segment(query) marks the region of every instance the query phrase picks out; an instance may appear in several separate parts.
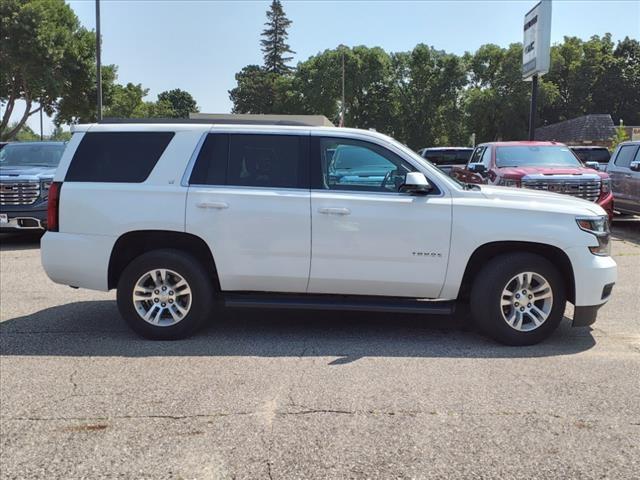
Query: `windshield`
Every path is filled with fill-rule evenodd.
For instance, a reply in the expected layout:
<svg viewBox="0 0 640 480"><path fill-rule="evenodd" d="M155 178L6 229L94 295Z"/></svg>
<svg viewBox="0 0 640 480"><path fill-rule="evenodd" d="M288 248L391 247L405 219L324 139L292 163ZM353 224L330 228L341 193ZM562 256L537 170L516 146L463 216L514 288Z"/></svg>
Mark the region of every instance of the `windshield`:
<svg viewBox="0 0 640 480"><path fill-rule="evenodd" d="M426 150L423 157L437 165L459 165L467 163L473 150L471 149L463 149L459 150Z"/></svg>
<svg viewBox="0 0 640 480"><path fill-rule="evenodd" d="M582 167L581 163L568 147L552 145L546 146L532 146L521 145L517 146L499 146L496 150L496 167L503 167L549 166Z"/></svg>
<svg viewBox="0 0 640 480"><path fill-rule="evenodd" d="M32 166L53 167L57 167L65 147L63 143L57 144L44 144L32 143L26 144L14 143L10 143L0 150L0 167L6 168L9 167L27 167Z"/></svg>

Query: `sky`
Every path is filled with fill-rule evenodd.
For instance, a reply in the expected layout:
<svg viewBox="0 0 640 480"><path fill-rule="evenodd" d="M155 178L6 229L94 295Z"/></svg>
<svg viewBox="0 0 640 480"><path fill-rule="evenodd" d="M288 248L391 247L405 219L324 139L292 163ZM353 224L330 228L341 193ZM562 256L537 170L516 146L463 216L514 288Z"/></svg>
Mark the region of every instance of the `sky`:
<svg viewBox="0 0 640 480"><path fill-rule="evenodd" d="M102 64L117 64L119 83L140 83L150 91L146 100L155 101L158 93L175 88L186 90L194 96L203 113L228 113L232 107L227 92L235 86L234 75L248 64L261 64L260 37L270 1L162 0L101 0ZM284 9L292 24L289 30L289 45L296 52L292 64L340 44L378 46L390 52L411 50L417 43L424 43L445 51L458 54L476 50L481 44L492 43L503 46L522 41L522 25L524 14L536 4L535 0L488 1L476 0L423 1L283 0ZM551 42L558 43L565 35L585 38L610 32L616 41L628 36L640 39L640 0L553 0ZM94 0L67 0L82 24L89 29L95 29ZM35 114L28 123L39 133L39 120ZM44 134L48 133L53 125L45 117Z"/></svg>

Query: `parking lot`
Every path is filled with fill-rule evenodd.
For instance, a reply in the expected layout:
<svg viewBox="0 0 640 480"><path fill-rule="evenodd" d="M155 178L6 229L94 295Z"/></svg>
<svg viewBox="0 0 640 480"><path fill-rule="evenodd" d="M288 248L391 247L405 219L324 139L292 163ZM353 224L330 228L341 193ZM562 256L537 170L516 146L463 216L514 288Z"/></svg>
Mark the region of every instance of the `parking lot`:
<svg viewBox="0 0 640 480"><path fill-rule="evenodd" d="M381 314L288 312L272 313L232 311L192 339L175 342L146 342L130 332L117 312L114 292L103 294L54 285L41 269L37 239L30 236L1 236L0 478L393 478L604 478L639 478L640 466L640 220L616 221L613 250L620 272L612 300L601 311L594 328L571 329L568 321L545 343L526 348L503 347L477 334L464 320Z"/></svg>

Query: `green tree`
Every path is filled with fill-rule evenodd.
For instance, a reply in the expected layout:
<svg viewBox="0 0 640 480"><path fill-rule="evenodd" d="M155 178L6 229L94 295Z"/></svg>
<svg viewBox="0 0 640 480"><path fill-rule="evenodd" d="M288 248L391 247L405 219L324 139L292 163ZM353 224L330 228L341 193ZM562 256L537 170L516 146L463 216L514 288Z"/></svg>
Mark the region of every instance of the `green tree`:
<svg viewBox="0 0 640 480"><path fill-rule="evenodd" d="M237 86L228 93L233 103L232 113L265 114L269 113L284 114L302 113L297 101L299 96L293 85L293 79L290 75L285 76L269 72L257 65L250 65L243 68L236 76Z"/></svg>
<svg viewBox="0 0 640 480"><path fill-rule="evenodd" d="M0 139L11 139L21 130L28 118L43 109L48 115L53 115L63 104L74 103L74 110L80 110L78 102L85 101L83 108L92 101L95 106L95 97L91 95L94 71L95 41L94 34L82 27L72 9L62 0L1 0L0 5L0 100L5 108L0 124ZM9 127L9 120L14 112L17 100L24 100L24 108L15 124Z"/></svg>
<svg viewBox="0 0 640 480"><path fill-rule="evenodd" d="M70 140L72 135L70 131L67 131L63 130L61 126L56 126L52 131L50 135L49 136L49 140L56 141L68 141Z"/></svg>
<svg viewBox="0 0 640 480"><path fill-rule="evenodd" d="M293 58L290 56L284 56L289 53L294 53L286 42L288 35L287 28L293 23L286 16L280 0L273 0L267 13L267 21L265 24L266 28L263 30L261 43L264 60L264 69L268 72L278 74L285 74L292 69L286 64Z"/></svg>
<svg viewBox="0 0 640 480"><path fill-rule="evenodd" d="M610 150L613 151L617 147L619 143L629 140L629 136L626 131L623 125L618 125L620 126L615 127L615 134L611 137L611 141Z"/></svg>
<svg viewBox="0 0 640 480"><path fill-rule="evenodd" d="M17 128L16 134L11 139L18 141L40 141L40 135L35 133L29 125L25 124L19 127L17 122L12 122L9 126L9 128L14 130Z"/></svg>
<svg viewBox="0 0 640 480"><path fill-rule="evenodd" d="M194 113L199 111L196 101L191 94L180 89L172 89L174 90L165 91L159 94L158 97L158 102L165 102L171 106L171 112L170 117L175 118L188 118L190 113Z"/></svg>

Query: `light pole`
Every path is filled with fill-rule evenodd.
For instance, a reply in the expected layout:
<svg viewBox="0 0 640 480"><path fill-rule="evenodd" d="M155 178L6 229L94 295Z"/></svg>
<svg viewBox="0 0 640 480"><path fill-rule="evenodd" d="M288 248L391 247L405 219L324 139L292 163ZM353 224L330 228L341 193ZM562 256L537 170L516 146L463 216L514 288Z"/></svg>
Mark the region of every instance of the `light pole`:
<svg viewBox="0 0 640 480"><path fill-rule="evenodd" d="M344 128L345 124L345 48L348 48L342 44L337 47L341 50L342 72L342 98L341 103L340 122L339 126Z"/></svg>
<svg viewBox="0 0 640 480"><path fill-rule="evenodd" d="M98 121L102 120L102 91L101 68L101 45L100 22L100 0L96 0L95 3L96 25L96 69L97 91L97 119Z"/></svg>
<svg viewBox="0 0 640 480"><path fill-rule="evenodd" d="M43 117L42 106L41 104L39 113L40 115L40 141L43 141Z"/></svg>

